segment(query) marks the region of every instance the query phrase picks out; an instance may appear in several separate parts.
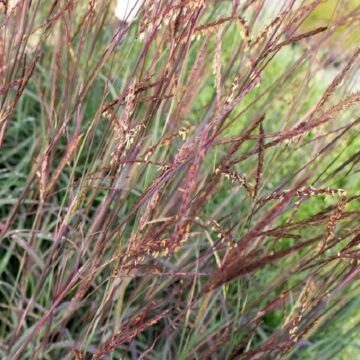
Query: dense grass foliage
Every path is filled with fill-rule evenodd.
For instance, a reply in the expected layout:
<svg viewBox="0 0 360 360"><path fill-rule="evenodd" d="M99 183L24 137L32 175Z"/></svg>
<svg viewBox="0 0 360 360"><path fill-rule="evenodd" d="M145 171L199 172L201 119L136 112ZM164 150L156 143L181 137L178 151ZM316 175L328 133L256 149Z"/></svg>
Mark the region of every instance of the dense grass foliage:
<svg viewBox="0 0 360 360"><path fill-rule="evenodd" d="M115 0L25 0L0 2L0 359L355 359L360 325L360 224L359 50L356 46L360 17L360 8L355 1L330 1L332 9L319 25L315 20L327 1L213 0L146 0L132 22L120 21L114 16Z"/></svg>

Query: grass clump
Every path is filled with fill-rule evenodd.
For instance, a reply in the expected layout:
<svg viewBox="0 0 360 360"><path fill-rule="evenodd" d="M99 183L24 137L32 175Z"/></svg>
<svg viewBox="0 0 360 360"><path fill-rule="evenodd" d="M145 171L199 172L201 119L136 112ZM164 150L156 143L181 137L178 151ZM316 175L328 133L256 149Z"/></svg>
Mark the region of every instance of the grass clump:
<svg viewBox="0 0 360 360"><path fill-rule="evenodd" d="M337 10L324 26L308 25L322 1L284 1L273 7L270 1L144 1L133 21L118 21L114 16L114 0L1 1L0 31L0 197L0 358L19 359L179 359L340 358L353 355L360 318L359 303L359 121L358 115L360 95L354 83L359 67L360 50L352 42L360 17L359 8L337 1Z"/></svg>

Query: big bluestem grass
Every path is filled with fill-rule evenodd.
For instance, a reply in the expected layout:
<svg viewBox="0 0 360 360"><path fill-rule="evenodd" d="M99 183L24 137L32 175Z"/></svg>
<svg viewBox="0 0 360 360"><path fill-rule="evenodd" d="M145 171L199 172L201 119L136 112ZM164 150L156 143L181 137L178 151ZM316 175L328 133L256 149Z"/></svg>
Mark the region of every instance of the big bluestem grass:
<svg viewBox="0 0 360 360"><path fill-rule="evenodd" d="M11 359L186 359L333 358L344 352L354 340L360 324L359 253L359 95L354 79L358 78L360 50L354 45L360 18L359 8L353 2L337 1L334 12L324 25L310 20L322 1L281 1L275 7L272 1L146 0L131 22L118 21L114 15L115 0L0 1L0 145L0 240L0 357Z"/></svg>

